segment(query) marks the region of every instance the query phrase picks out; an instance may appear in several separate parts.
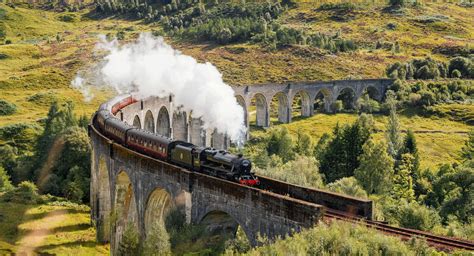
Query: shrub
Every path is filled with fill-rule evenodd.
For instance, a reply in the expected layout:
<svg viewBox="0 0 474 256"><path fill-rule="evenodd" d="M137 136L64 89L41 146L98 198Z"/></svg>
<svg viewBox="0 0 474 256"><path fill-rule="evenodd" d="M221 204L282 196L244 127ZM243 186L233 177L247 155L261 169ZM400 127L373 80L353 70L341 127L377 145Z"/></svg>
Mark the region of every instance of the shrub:
<svg viewBox="0 0 474 256"><path fill-rule="evenodd" d="M456 77L453 75L459 75L457 78L462 77L470 78L474 78L473 74L470 74L470 70L474 65L470 59L462 57L457 57L455 58L454 58L449 61L448 69L449 75L450 73L452 77ZM454 74L456 70L457 71L461 74L460 75L457 72Z"/></svg>
<svg viewBox="0 0 474 256"><path fill-rule="evenodd" d="M12 41L10 39L6 39L5 42L6 45L11 44L12 44Z"/></svg>
<svg viewBox="0 0 474 256"><path fill-rule="evenodd" d="M331 108L335 114L336 113L342 111L343 107L343 101L341 100L337 100L331 104Z"/></svg>
<svg viewBox="0 0 474 256"><path fill-rule="evenodd" d="M59 20L65 22L74 22L75 20L75 16L71 14L67 14L59 16Z"/></svg>
<svg viewBox="0 0 474 256"><path fill-rule="evenodd" d="M13 189L13 186L10 180L10 178L6 172L3 167L0 166L0 192L2 192L9 191Z"/></svg>
<svg viewBox="0 0 474 256"><path fill-rule="evenodd" d="M124 31L120 31L116 33L116 38L119 40L124 40L125 38L125 33Z"/></svg>
<svg viewBox="0 0 474 256"><path fill-rule="evenodd" d="M15 113L17 109L16 105L15 105L4 100L0 100L0 116L4 116L13 114Z"/></svg>
<svg viewBox="0 0 474 256"><path fill-rule="evenodd" d="M2 53L0 53L0 60L9 58L9 55Z"/></svg>
<svg viewBox="0 0 474 256"><path fill-rule="evenodd" d="M327 185L327 188L331 191L338 193L356 197L361 198L367 198L367 194L366 192L359 183L354 177L345 177Z"/></svg>
<svg viewBox="0 0 474 256"><path fill-rule="evenodd" d="M389 5L393 7L404 7L406 4L406 0L389 0Z"/></svg>
<svg viewBox="0 0 474 256"><path fill-rule="evenodd" d="M7 202L24 203L38 203L42 200L41 199L38 193L38 189L34 183L29 181L22 181L15 189L10 191L3 195L3 200Z"/></svg>

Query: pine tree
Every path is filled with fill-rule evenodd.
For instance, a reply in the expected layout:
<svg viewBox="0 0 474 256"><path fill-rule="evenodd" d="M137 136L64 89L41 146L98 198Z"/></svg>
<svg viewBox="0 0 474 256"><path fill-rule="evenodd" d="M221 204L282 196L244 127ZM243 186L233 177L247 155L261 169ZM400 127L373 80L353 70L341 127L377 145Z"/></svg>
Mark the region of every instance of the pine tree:
<svg viewBox="0 0 474 256"><path fill-rule="evenodd" d="M156 220L149 229L147 233L143 248L143 255L156 255L158 256L171 255L171 250L170 239L168 234L164 226L164 224Z"/></svg>
<svg viewBox="0 0 474 256"><path fill-rule="evenodd" d="M375 143L373 139L369 139L363 146L363 154L359 156L360 166L355 170L354 175L355 177L369 194L376 193L380 194L386 191L390 188L390 183L393 176L393 159L387 154L387 150L383 143Z"/></svg>
<svg viewBox="0 0 474 256"><path fill-rule="evenodd" d="M399 157L400 150L402 146L402 142L400 132L400 127L397 113L396 112L396 97L394 92L389 90L387 93L387 98L386 102L388 103L390 109L390 113L389 120L387 126L387 130L386 137L388 145L388 153L392 156L396 161Z"/></svg>
<svg viewBox="0 0 474 256"><path fill-rule="evenodd" d="M420 162L415 135L411 129L409 129L405 138L401 152L401 154L409 154L411 155L412 163L409 165L412 166L411 173L412 178L414 185L415 194L418 195L421 193L421 186L420 182L421 177L420 168Z"/></svg>
<svg viewBox="0 0 474 256"><path fill-rule="evenodd" d="M139 254L139 243L138 232L136 231L134 226L130 223L128 223L126 228L123 234L118 247L118 255L129 256L134 256Z"/></svg>
<svg viewBox="0 0 474 256"><path fill-rule="evenodd" d="M397 169L396 168L396 173L394 179L394 185L392 190L392 194L395 199L406 199L409 203L413 201L415 197L415 193L413 187L413 181L411 173L413 169L413 156L410 154L403 154L401 158L402 158L401 163Z"/></svg>
<svg viewBox="0 0 474 256"><path fill-rule="evenodd" d="M312 143L310 135L309 135L306 133L304 133L300 130L298 130L297 134L297 138L295 148L296 153L300 154L301 155L309 156L312 155Z"/></svg>

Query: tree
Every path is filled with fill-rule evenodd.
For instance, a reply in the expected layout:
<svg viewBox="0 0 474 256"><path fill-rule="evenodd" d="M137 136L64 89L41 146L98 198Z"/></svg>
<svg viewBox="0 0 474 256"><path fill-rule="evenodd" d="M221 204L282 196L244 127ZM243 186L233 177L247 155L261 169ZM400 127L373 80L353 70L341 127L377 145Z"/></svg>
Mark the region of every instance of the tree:
<svg viewBox="0 0 474 256"><path fill-rule="evenodd" d="M474 78L468 73L470 73L470 69L474 65L470 59L463 57L454 57L456 58L452 58L449 62L448 69L449 74L451 74L451 77L456 77L454 73L456 70L460 73L460 77L470 78Z"/></svg>
<svg viewBox="0 0 474 256"><path fill-rule="evenodd" d="M357 179L353 177L345 177L327 185L327 188L331 191L338 193L347 195L360 198L367 198L367 194L366 192L361 186Z"/></svg>
<svg viewBox="0 0 474 256"><path fill-rule="evenodd" d="M474 160L474 129L471 129L469 132L468 136L468 140L465 141L465 144L463 148L462 149L462 157L467 160Z"/></svg>
<svg viewBox="0 0 474 256"><path fill-rule="evenodd" d="M411 155L410 160L411 161L410 165L412 168L410 171L414 185L414 189L416 196L420 195L422 189L421 186L420 182L421 177L420 168L420 162L417 145L416 138L412 130L410 129L409 129L406 136L405 137L402 149L401 150L401 154L409 154Z"/></svg>
<svg viewBox="0 0 474 256"><path fill-rule="evenodd" d="M314 149L314 155L316 159L321 160L321 158L323 154L327 149L328 145L331 140L331 136L327 133L324 133L319 140Z"/></svg>
<svg viewBox="0 0 474 256"><path fill-rule="evenodd" d="M471 217L474 210L474 193L471 192L474 185L474 161L467 161L464 163L454 168L450 165L445 165L440 167L432 184L432 189L428 194L425 201L430 206L438 208L440 212L440 216L446 221L450 215L455 216L460 222L467 223Z"/></svg>
<svg viewBox="0 0 474 256"><path fill-rule="evenodd" d="M171 255L171 250L170 239L165 227L164 224L159 221L154 221L151 227L148 227L149 230L146 235L143 248L143 255L155 255L159 256L166 255Z"/></svg>
<svg viewBox="0 0 474 256"><path fill-rule="evenodd" d="M402 158L401 163L396 170L394 181L394 185L392 190L392 194L395 199L404 199L411 203L415 199L415 195L413 187L413 179L411 173L413 169L413 156L410 154L403 154L401 158Z"/></svg>
<svg viewBox="0 0 474 256"><path fill-rule="evenodd" d="M359 155L362 154L362 147L367 140L369 139L372 128L369 128L372 121L370 115L363 115L359 116L358 120L351 125L346 125L341 129L338 124L333 131L333 139L328 144L325 151L320 154L320 170L325 176L327 182L332 182L343 177L353 176L355 170L359 165Z"/></svg>
<svg viewBox="0 0 474 256"><path fill-rule="evenodd" d="M397 159L399 154L400 149L402 145L402 143L398 118L396 111L396 97L393 91L389 90L387 93L387 97L386 101L389 107L390 111L389 122L388 120L386 136L388 147L388 151L391 156L395 159Z"/></svg>
<svg viewBox="0 0 474 256"><path fill-rule="evenodd" d="M293 159L294 152L293 151L293 144L292 139L287 129L284 127L282 128L277 128L272 130L266 148L269 156L273 155L277 155L282 158L285 162Z"/></svg>
<svg viewBox="0 0 474 256"><path fill-rule="evenodd" d="M271 160L265 169L256 169L256 172L262 175L285 181L294 184L304 186L319 188L323 187L323 179L319 172L318 167L318 162L313 157L303 156L297 155L295 159L291 161L284 163L280 160L279 160L277 156L273 155Z"/></svg>
<svg viewBox="0 0 474 256"><path fill-rule="evenodd" d="M131 223L128 223L120 241L118 248L118 255L129 256L134 256L139 254L139 242L138 233L135 228Z"/></svg>
<svg viewBox="0 0 474 256"><path fill-rule="evenodd" d="M375 143L373 139L369 139L363 146L363 154L359 156L360 163L359 167L354 172L355 177L369 194L376 193L380 194L388 190L390 187L391 180L393 176L393 160L387 153L386 147L381 143Z"/></svg>
<svg viewBox="0 0 474 256"><path fill-rule="evenodd" d="M295 147L295 151L296 153L301 155L310 156L313 154L312 141L310 135L306 133L304 133L300 130L298 130L297 133L297 138Z"/></svg>

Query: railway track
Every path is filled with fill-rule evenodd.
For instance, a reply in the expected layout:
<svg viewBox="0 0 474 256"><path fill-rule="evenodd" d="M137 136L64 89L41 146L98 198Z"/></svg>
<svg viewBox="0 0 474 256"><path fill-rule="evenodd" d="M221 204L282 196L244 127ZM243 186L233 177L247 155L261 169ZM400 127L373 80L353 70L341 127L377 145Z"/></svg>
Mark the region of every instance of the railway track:
<svg viewBox="0 0 474 256"><path fill-rule="evenodd" d="M397 236L404 240L408 240L415 237L422 238L426 239L427 243L431 246L443 251L462 250L469 250L474 251L474 242L448 237L435 235L427 232L405 228L396 227L380 222L368 220L351 215L338 211L331 209L327 209L324 215L324 219L328 221L334 220L338 220L360 224L380 231L389 235Z"/></svg>

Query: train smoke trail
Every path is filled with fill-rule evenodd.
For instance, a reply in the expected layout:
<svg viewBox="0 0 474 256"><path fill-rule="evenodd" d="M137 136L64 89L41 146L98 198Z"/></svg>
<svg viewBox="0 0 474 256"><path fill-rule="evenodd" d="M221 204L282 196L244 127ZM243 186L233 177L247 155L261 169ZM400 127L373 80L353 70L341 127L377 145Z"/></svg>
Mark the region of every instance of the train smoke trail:
<svg viewBox="0 0 474 256"><path fill-rule="evenodd" d="M216 128L220 133L225 133L235 142L241 141L245 133L244 116L243 108L236 101L233 90L223 82L222 77L216 67L209 63L198 63L194 58L184 55L164 42L162 37L155 38L149 33L142 33L136 42L120 46L116 40L109 42L104 39L98 44L98 48L107 52L107 54L97 70L100 80L113 87L118 93L135 92L144 97L151 96L163 97L174 94L174 103L188 113L192 110L192 116L196 118L201 117L206 128ZM84 85L83 77L79 76L72 82L72 86L86 92L90 91Z"/></svg>

